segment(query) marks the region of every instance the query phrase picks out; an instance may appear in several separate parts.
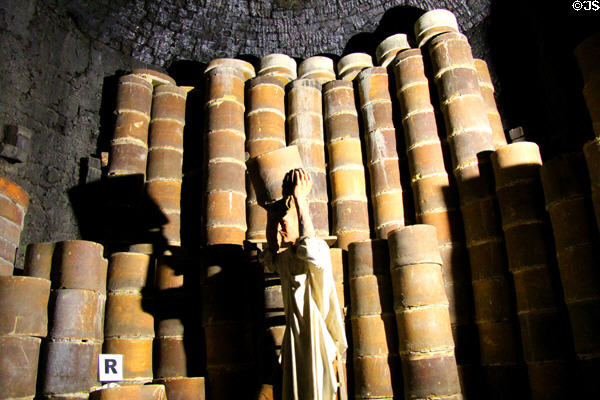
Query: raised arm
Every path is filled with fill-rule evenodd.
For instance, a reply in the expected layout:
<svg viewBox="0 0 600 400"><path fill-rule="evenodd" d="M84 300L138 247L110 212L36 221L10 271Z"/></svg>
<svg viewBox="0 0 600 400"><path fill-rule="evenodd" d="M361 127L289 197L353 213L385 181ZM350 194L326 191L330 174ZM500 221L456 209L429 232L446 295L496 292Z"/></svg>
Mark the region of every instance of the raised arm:
<svg viewBox="0 0 600 400"><path fill-rule="evenodd" d="M312 181L309 173L303 169L297 169L293 171L292 179L293 183L293 199L295 203L298 219L299 236L302 237L306 236L311 237L315 236L314 228L310 217L309 208L308 195L312 186Z"/></svg>

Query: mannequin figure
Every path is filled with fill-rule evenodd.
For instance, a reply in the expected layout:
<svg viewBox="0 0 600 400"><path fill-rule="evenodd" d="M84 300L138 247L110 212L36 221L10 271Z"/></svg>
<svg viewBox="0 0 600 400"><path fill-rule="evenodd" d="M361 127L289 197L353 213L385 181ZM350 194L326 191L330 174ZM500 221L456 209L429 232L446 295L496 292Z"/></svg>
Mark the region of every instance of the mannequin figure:
<svg viewBox="0 0 600 400"><path fill-rule="evenodd" d="M283 377L282 396L283 400L335 400L337 391L336 372L333 365L336 359L339 370L342 355L346 351L347 347L343 321L333 279L329 247L323 240L315 236L313 225L309 215L309 205L307 197L313 185L309 173L301 168L290 171L284 178L284 193L289 193L273 207L268 207L267 234L268 251L265 256L265 264L266 268L280 275L286 320L286 327L283 339L281 354ZM342 393L342 398L348 397Z"/></svg>

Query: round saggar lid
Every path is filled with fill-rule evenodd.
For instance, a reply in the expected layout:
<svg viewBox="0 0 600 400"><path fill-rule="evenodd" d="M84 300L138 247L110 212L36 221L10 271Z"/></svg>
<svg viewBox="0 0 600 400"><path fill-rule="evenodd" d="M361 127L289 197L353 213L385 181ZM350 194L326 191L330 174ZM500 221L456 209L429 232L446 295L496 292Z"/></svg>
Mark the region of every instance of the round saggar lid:
<svg viewBox="0 0 600 400"><path fill-rule="evenodd" d="M388 37L379 44L376 49L376 55L378 64L383 67L387 67L393 59L398 52L410 48L406 34L399 33Z"/></svg>
<svg viewBox="0 0 600 400"><path fill-rule="evenodd" d="M429 41L434 36L441 33L454 31L459 32L458 22L454 14L448 10L442 9L438 9L429 11L422 15L415 23L414 30L418 46L421 47Z"/></svg>
<svg viewBox="0 0 600 400"><path fill-rule="evenodd" d="M352 53L343 57L338 61L337 66L338 75L340 79L352 81L360 71L365 68L372 67L373 65L372 59L370 55L365 53Z"/></svg>
<svg viewBox="0 0 600 400"><path fill-rule="evenodd" d="M282 73L280 72L275 72L278 70L285 70L289 72L289 76L294 80L297 76L297 64L295 60L289 56L284 54L275 53L266 55L261 58L260 67L258 74L259 76L264 75L277 75Z"/></svg>

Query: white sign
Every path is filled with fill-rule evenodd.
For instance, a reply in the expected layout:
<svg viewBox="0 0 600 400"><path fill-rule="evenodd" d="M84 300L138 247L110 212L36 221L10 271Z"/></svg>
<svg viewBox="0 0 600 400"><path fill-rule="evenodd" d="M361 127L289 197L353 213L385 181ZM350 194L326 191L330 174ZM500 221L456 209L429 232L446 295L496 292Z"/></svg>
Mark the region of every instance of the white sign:
<svg viewBox="0 0 600 400"><path fill-rule="evenodd" d="M100 354L98 360L99 381L104 382L108 382L123 381L123 354Z"/></svg>

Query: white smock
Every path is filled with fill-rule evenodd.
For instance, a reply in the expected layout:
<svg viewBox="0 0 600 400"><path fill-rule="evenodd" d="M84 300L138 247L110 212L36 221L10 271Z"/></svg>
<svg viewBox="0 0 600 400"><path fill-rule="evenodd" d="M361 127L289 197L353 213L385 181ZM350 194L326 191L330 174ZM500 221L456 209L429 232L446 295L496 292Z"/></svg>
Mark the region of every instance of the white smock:
<svg viewBox="0 0 600 400"><path fill-rule="evenodd" d="M283 376L282 400L332 400L336 398L337 386L336 373L333 367L333 361L337 358L339 364L347 346L344 325L333 279L329 247L322 239L311 237L301 237L294 246L276 255L265 254L265 265L267 269L279 273L281 280L283 301L286 318L286 326L284 334L281 353Z"/></svg>

